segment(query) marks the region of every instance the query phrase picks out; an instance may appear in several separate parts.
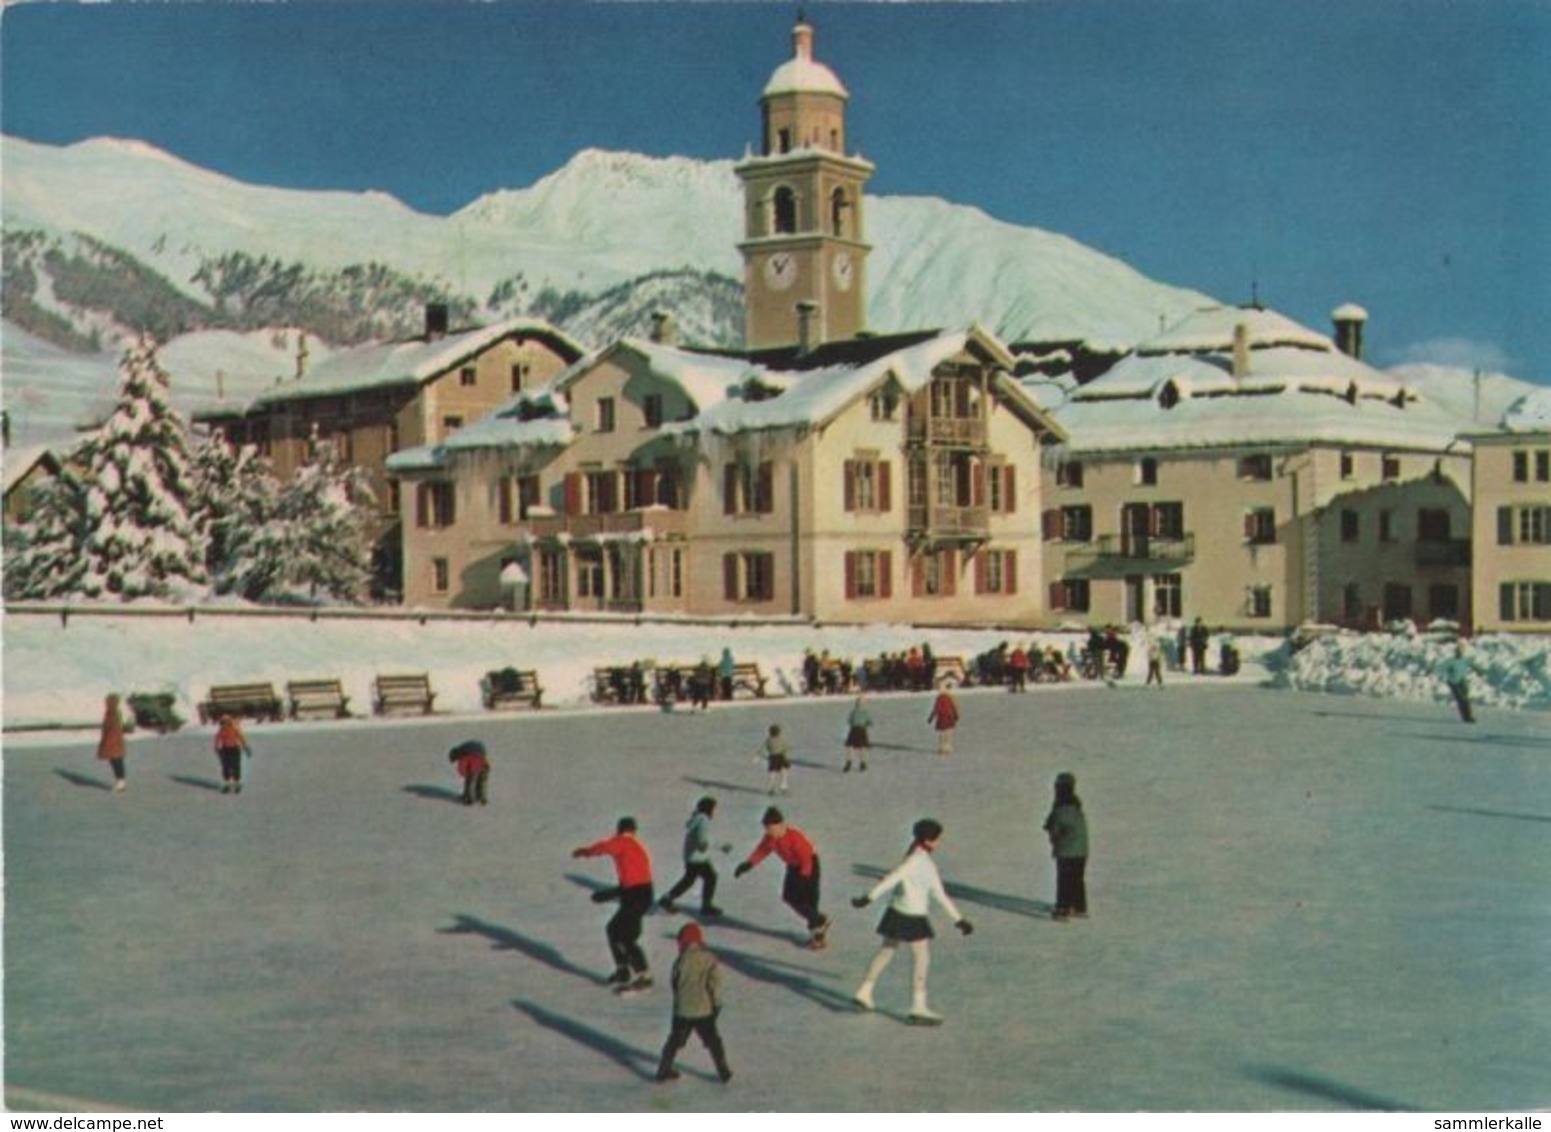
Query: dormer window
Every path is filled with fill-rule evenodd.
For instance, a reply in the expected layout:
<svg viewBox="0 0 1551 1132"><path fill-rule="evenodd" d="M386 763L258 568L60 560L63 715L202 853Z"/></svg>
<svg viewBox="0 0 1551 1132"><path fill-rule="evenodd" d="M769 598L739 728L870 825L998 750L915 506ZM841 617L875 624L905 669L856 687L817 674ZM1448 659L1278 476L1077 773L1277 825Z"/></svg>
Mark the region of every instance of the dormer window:
<svg viewBox="0 0 1551 1132"><path fill-rule="evenodd" d="M1166 410L1174 408L1181 400L1180 392L1175 382L1169 381L1164 384L1157 399L1160 407Z"/></svg>

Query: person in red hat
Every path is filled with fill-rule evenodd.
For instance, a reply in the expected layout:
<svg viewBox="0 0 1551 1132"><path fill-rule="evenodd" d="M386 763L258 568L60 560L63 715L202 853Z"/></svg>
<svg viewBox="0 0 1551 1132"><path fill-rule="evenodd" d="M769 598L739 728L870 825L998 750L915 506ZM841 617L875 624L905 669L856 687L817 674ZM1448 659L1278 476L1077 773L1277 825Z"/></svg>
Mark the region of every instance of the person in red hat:
<svg viewBox="0 0 1551 1132"><path fill-rule="evenodd" d="M606 925L606 938L617 968L607 981L621 990L642 991L653 985L646 957L639 943L643 919L654 901L651 859L645 846L636 836L637 822L629 816L618 819L615 836L572 851L573 859L607 855L613 859L617 875L617 887L596 891L591 898L596 904L618 900L620 907Z"/></svg>
<svg viewBox="0 0 1551 1132"><path fill-rule="evenodd" d="M710 1053L719 1079L725 1084L734 1076L726 1060L725 1048L717 1024L721 1006L721 973L719 960L705 944L703 931L699 924L692 922L684 925L677 934L679 953L672 970L673 1008L670 1032L662 1050L656 1080L664 1083L681 1077L674 1064L677 1054L686 1044L691 1033L697 1034Z"/></svg>
<svg viewBox="0 0 1551 1132"><path fill-rule="evenodd" d="M815 950L825 948L831 919L819 911L820 893L820 861L813 843L801 830L788 824L782 812L774 806L765 811L762 819L765 835L746 859L735 868L734 877L741 878L773 852L788 866L782 890L782 900L805 920L810 932L809 947Z"/></svg>

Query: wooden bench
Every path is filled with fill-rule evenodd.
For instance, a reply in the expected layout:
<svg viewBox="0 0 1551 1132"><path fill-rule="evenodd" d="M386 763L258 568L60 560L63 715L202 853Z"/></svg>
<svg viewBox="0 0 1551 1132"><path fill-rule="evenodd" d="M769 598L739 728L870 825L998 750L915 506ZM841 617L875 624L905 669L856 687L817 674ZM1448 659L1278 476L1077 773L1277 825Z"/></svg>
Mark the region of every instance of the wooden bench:
<svg viewBox="0 0 1551 1132"><path fill-rule="evenodd" d="M645 703L647 686L646 671L652 665L643 664L639 666L627 665L599 666L593 669L591 698L594 702L623 704Z"/></svg>
<svg viewBox="0 0 1551 1132"><path fill-rule="evenodd" d="M761 674L758 664L754 662L735 662L732 680L732 685L734 696L740 689L750 693L757 698L765 698L767 678Z"/></svg>
<svg viewBox="0 0 1551 1132"><path fill-rule="evenodd" d="M163 734L177 731L184 722L174 711L175 695L171 693L131 693L126 700L137 726Z"/></svg>
<svg viewBox="0 0 1551 1132"><path fill-rule="evenodd" d="M702 690L707 700L715 698L719 677L714 665L707 668L698 663L671 663L658 663L653 666L653 699L659 704L689 701L693 700L696 679L704 679L710 683Z"/></svg>
<svg viewBox="0 0 1551 1132"><path fill-rule="evenodd" d="M292 720L301 718L305 715L317 715L341 719L351 717L348 708L349 697L344 694L340 679L320 679L314 680L291 681L287 683L287 696L290 702L289 715Z"/></svg>
<svg viewBox="0 0 1551 1132"><path fill-rule="evenodd" d="M961 687L969 683L968 670L963 655L947 655L935 657L935 682L938 687Z"/></svg>
<svg viewBox="0 0 1551 1132"><path fill-rule="evenodd" d="M509 667L504 669L490 671L481 680L482 699L486 709L492 710L527 706L537 710L540 706L544 689L540 686L537 670L519 670Z"/></svg>
<svg viewBox="0 0 1551 1132"><path fill-rule="evenodd" d="M271 683L251 683L210 687L207 700L198 705L198 712L202 723L211 723L223 715L260 720L278 721L282 719L283 706Z"/></svg>
<svg viewBox="0 0 1551 1132"><path fill-rule="evenodd" d="M431 689L428 675L424 673L417 674L379 675L374 680L374 710L376 714L383 715L398 711L417 711L423 714L431 714L435 694Z"/></svg>

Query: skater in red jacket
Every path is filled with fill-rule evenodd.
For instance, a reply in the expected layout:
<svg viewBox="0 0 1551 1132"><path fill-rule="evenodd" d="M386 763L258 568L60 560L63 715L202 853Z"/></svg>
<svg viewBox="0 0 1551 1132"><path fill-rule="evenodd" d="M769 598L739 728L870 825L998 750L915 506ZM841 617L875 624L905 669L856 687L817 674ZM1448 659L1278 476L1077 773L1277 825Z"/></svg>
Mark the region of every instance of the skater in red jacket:
<svg viewBox="0 0 1551 1132"><path fill-rule="evenodd" d="M618 820L615 836L572 851L572 858L581 858L606 855L614 860L618 882L617 887L598 891L591 897L596 904L618 900L620 907L607 924L606 937L617 968L608 981L619 989L641 990L653 985L646 957L639 944L643 917L653 904L654 894L650 856L645 846L636 836L637 825L634 817L623 817Z"/></svg>
<svg viewBox="0 0 1551 1132"><path fill-rule="evenodd" d="M937 732L937 753L941 755L953 754L953 734L960 717L958 706L954 698L947 689L943 689L937 696L928 717L928 723L933 725Z"/></svg>
<svg viewBox="0 0 1551 1132"><path fill-rule="evenodd" d="M819 911L820 893L820 860L810 839L797 827L788 825L781 811L773 806L766 810L762 820L766 834L745 860L736 867L734 875L740 879L773 852L788 866L782 890L782 900L804 919L810 932L809 947L815 950L825 948L830 919Z"/></svg>

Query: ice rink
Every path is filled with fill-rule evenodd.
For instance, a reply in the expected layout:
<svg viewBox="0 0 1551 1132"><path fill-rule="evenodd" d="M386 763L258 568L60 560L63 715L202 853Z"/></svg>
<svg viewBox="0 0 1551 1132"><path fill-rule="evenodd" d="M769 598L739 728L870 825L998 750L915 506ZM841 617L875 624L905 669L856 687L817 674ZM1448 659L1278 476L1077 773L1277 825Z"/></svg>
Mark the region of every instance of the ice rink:
<svg viewBox="0 0 1551 1132"><path fill-rule="evenodd" d="M6 1087L13 1107L43 1093L88 1105L168 1111L1323 1110L1520 1111L1551 1106L1551 733L1545 715L1486 710L1473 728L1439 706L1203 685L964 692L955 755L936 755L924 695L872 697L874 756L866 774L839 772L848 698L715 705L705 716L640 709L248 727L255 751L242 797L222 796L208 728L131 740L128 792L115 797L91 739L6 746L4 765ZM570 849L611 834L618 816L633 814L653 855L659 894L678 876L682 825L701 794L717 796L721 920L708 923L708 941L724 961L728 999L721 1021L736 1079L723 1087L693 1038L672 1085L651 1081L668 1024L673 936L685 916L649 915L644 939L659 985L636 999L610 994L603 908L587 898L614 878L608 859L571 860ZM858 1014L849 1000L875 947L878 906L857 912L847 902L898 862L921 815L946 825L938 862L953 897L978 930L965 939L938 915L930 987L941 1028L908 1027L909 962L902 954L879 983L877 1015ZM769 796L752 752L771 722L782 723L796 756L790 795L773 800L818 844L833 944L818 954L799 947L801 923L779 900L781 865L773 858L739 881L731 870L756 842ZM1074 771L1092 831L1088 921L1052 922L1053 869L1041 827L1055 773ZM445 752L471 736L492 749L491 805L465 809Z"/></svg>

